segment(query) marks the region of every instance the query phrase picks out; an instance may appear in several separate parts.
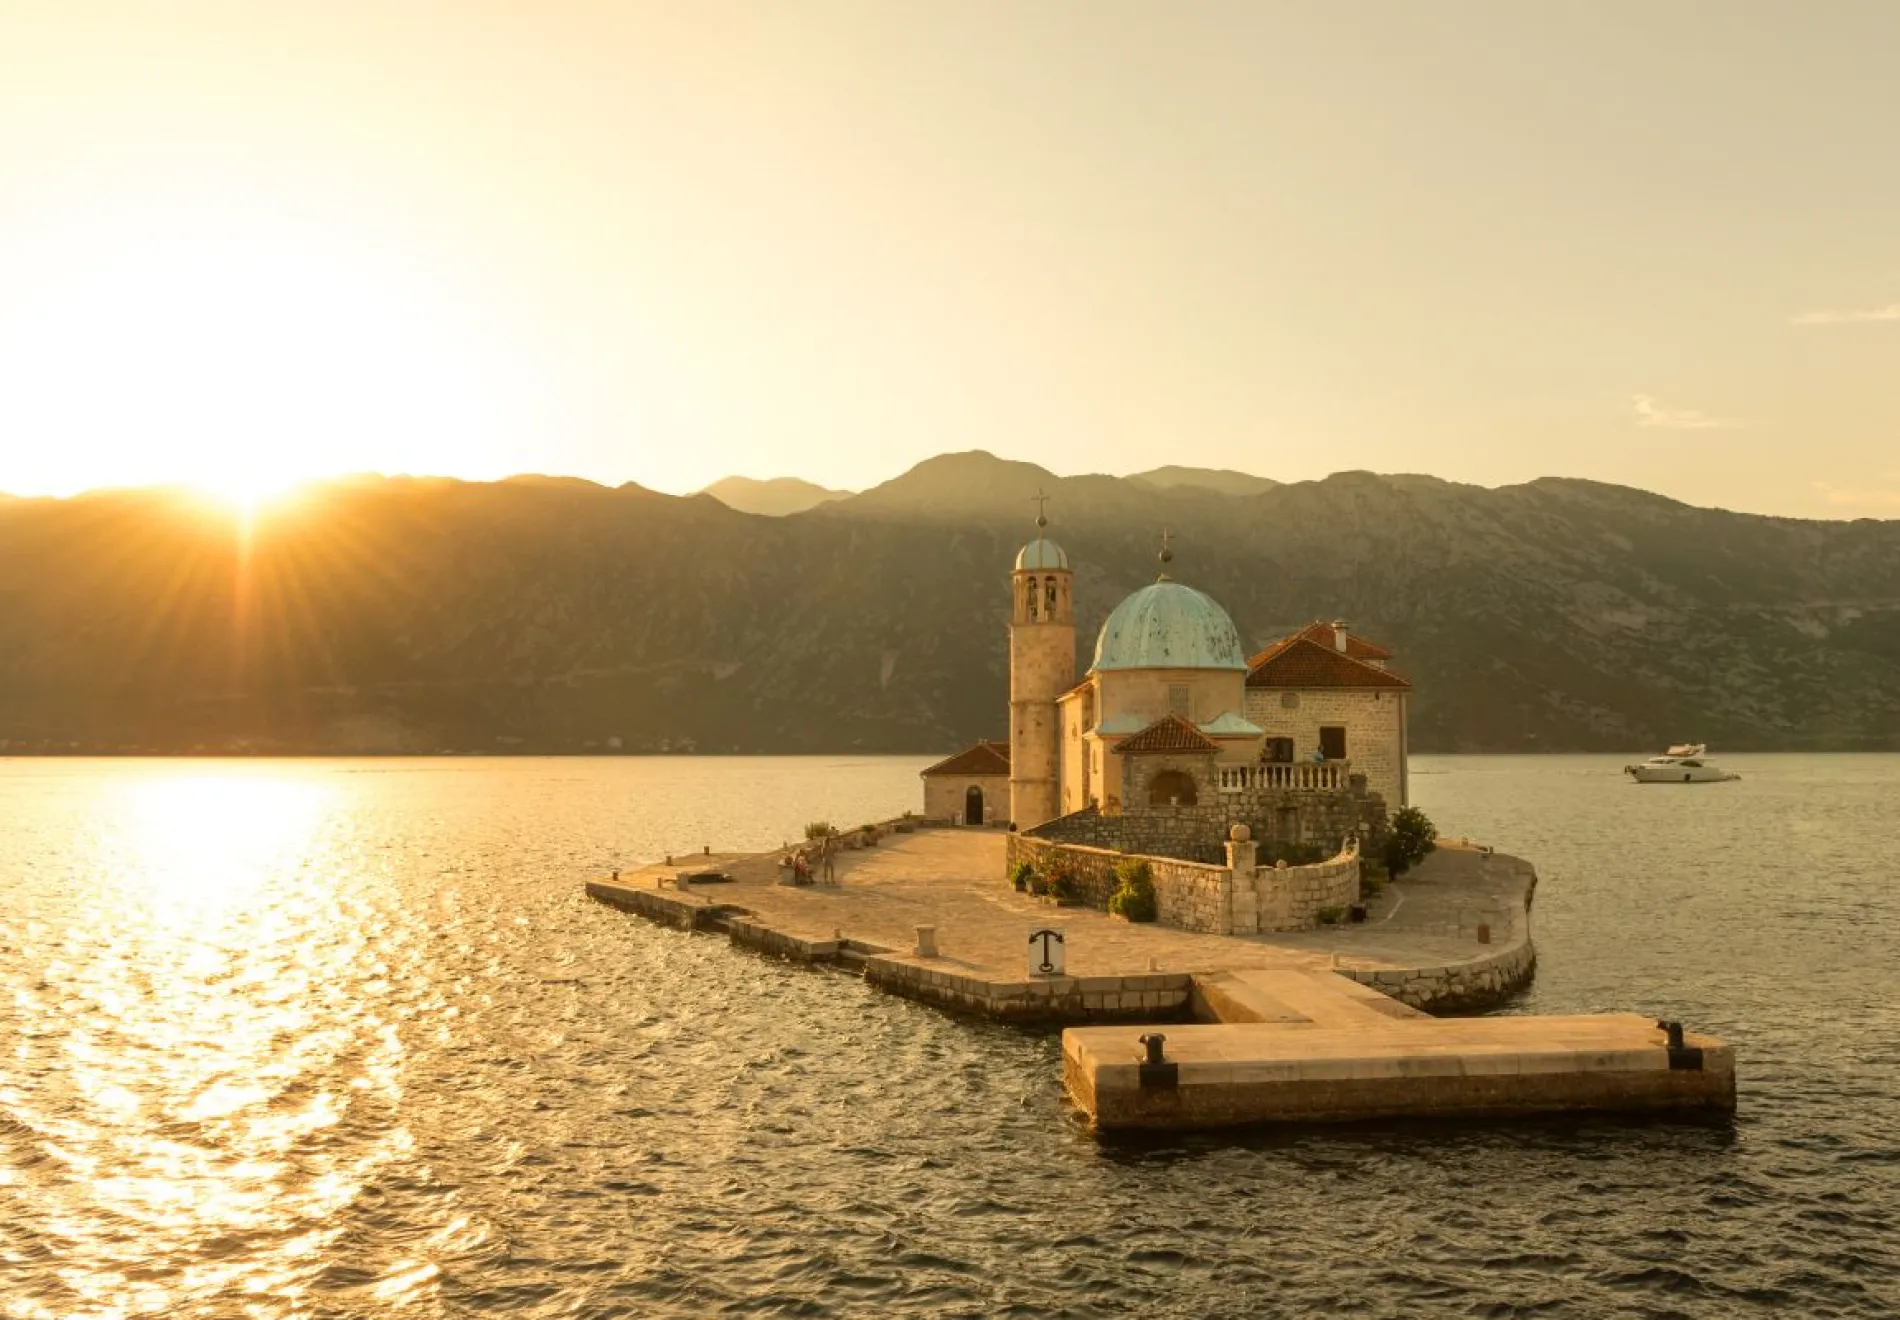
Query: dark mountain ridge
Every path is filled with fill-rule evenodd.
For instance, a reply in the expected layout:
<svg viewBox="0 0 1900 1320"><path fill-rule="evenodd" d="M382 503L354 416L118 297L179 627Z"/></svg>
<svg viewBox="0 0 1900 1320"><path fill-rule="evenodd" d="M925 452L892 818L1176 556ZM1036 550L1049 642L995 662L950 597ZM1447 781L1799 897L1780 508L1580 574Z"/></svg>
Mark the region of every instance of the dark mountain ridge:
<svg viewBox="0 0 1900 1320"><path fill-rule="evenodd" d="M1900 522L1808 522L1701 509L1625 488L1555 477L1493 490L1420 477L1349 473L1242 494L1097 476L1065 477L980 454L945 455L860 495L780 518L739 513L714 500L551 479L499 482L357 478L328 485L258 523L250 542L197 502L156 490L0 504L0 751L943 751L1002 730L1006 716L1008 565L1032 529L1037 485L1050 494L1051 531L1076 568L1080 665L1107 610L1154 575L1158 531L1174 530L1174 575L1220 599L1252 646L1314 619L1340 617L1397 652L1396 666L1416 681L1412 743L1418 751L1651 750L1673 740L1706 740L1721 749L1900 749Z"/></svg>

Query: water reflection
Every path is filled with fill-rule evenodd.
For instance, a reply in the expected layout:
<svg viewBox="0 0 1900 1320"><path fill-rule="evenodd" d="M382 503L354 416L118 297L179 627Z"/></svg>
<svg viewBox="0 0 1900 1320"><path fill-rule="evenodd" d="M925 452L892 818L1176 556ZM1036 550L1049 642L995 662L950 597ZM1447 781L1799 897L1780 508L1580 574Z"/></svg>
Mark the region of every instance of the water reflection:
<svg viewBox="0 0 1900 1320"><path fill-rule="evenodd" d="M15 1208L61 1256L62 1314L110 1316L172 1312L188 1297L252 1295L255 1314L291 1314L325 1246L339 1231L337 1213L408 1140L395 1116L404 1053L401 1030L388 1008L387 952L367 944L378 896L350 851L351 834L329 779L280 767L151 770L118 783L109 809L94 818L72 872L70 900L88 915L59 929L26 930L12 988L17 1045L0 1102L8 1119L7 1154L53 1165ZM417 1295L414 1262L386 1300ZM36 1302L14 1301L12 1314L52 1313Z"/></svg>

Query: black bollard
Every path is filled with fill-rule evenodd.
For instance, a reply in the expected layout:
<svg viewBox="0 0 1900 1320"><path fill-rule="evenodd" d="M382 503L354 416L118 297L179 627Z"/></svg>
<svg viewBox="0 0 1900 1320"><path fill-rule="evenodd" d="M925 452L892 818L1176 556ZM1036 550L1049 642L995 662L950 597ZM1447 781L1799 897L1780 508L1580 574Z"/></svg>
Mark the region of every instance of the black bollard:
<svg viewBox="0 0 1900 1320"><path fill-rule="evenodd" d="M1658 1020L1655 1025L1665 1032L1670 1070L1702 1071L1704 1065L1703 1050L1699 1047L1688 1047L1685 1042L1683 1026L1679 1021L1667 1020Z"/></svg>
<svg viewBox="0 0 1900 1320"><path fill-rule="evenodd" d="M1164 1048L1165 1036L1160 1033L1149 1033L1138 1038L1146 1048L1146 1059L1139 1065L1138 1078L1140 1087L1144 1089L1155 1088L1171 1089L1178 1087L1178 1064L1164 1059Z"/></svg>

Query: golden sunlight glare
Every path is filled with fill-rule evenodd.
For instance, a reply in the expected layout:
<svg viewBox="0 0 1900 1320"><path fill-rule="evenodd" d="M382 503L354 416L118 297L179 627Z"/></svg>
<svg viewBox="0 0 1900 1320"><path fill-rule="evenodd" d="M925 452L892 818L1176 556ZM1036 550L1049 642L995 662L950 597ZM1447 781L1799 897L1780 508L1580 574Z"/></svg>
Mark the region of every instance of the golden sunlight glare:
<svg viewBox="0 0 1900 1320"><path fill-rule="evenodd" d="M32 440L24 489L61 495L101 486L164 484L190 487L222 498L248 518L261 502L311 478L353 471L450 471L495 448L498 375L460 318L429 296L424 281L326 235L267 214L175 215L156 205L137 225L128 218L65 236L59 272L16 294L0 317L0 358L25 365L7 409L13 433Z"/></svg>

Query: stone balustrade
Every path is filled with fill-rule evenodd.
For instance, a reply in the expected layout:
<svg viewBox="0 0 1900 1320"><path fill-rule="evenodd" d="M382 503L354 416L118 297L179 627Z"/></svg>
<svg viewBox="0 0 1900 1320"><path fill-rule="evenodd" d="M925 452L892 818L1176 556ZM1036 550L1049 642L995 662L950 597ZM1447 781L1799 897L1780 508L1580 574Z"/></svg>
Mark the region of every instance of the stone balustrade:
<svg viewBox="0 0 1900 1320"><path fill-rule="evenodd" d="M1237 794L1251 791L1310 792L1343 791L1351 789L1351 764L1349 759L1321 762L1260 763L1218 767L1218 788L1222 794Z"/></svg>

